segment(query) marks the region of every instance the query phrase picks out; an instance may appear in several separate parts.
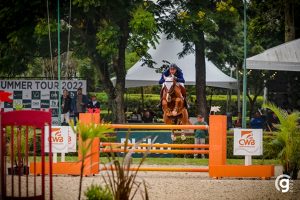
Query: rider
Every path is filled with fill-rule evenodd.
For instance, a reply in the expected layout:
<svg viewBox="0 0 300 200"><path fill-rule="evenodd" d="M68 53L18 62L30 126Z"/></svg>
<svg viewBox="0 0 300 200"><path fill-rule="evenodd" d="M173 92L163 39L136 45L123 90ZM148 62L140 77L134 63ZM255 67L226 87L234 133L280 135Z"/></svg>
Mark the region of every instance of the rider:
<svg viewBox="0 0 300 200"><path fill-rule="evenodd" d="M183 97L185 102L185 106L187 107L186 100L186 91L184 87L185 80L184 79L182 71L175 63L172 63L162 74L160 81L159 79L159 84L163 84L164 83L166 78L170 76L174 76L173 77L178 84L179 84L181 91ZM160 98L162 101L162 96L163 92L162 92L163 90L161 90L160 94ZM163 85L162 89L163 89L164 85Z"/></svg>

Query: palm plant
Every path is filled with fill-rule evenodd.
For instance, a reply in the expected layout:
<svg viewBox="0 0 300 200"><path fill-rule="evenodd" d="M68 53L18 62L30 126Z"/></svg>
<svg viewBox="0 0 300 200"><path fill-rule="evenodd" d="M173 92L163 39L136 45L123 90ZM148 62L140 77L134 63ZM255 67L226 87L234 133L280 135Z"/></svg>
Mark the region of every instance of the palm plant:
<svg viewBox="0 0 300 200"><path fill-rule="evenodd" d="M278 107L271 103L267 103L262 106L271 110L277 115L280 122L278 126L278 132L275 139L270 144L271 148L269 150L269 154L275 155L279 158L283 168L283 173L289 175L293 179L297 179L298 173L300 169L300 128L298 124L298 120L300 116L300 112L294 112L290 114L286 111L282 109L278 108Z"/></svg>
<svg viewBox="0 0 300 200"><path fill-rule="evenodd" d="M76 127L74 127L74 122L72 121L71 120L70 124L72 128L75 133L79 134L81 141L79 149L82 156L82 159L80 160L81 164L80 174L79 191L78 199L80 200L81 198L81 192L82 186L83 174L85 166L85 159L91 156L92 156L89 152L95 138L103 138L105 137L104 133L108 133L113 131L114 130L109 127L109 125L101 124L90 123L86 123L79 121L77 123Z"/></svg>

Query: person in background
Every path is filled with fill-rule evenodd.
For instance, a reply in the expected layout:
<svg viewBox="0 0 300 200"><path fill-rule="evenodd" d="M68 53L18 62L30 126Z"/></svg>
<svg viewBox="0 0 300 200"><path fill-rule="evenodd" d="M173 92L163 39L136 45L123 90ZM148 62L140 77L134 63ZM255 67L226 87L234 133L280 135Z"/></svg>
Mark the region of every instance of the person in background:
<svg viewBox="0 0 300 200"><path fill-rule="evenodd" d="M260 113L261 112L256 111L254 116L251 120L250 123L250 127L254 129L263 129L264 127L265 120L262 117Z"/></svg>
<svg viewBox="0 0 300 200"><path fill-rule="evenodd" d="M96 95L92 95L91 98L91 102L90 100L87 107L90 109L94 109L93 110L94 113L96 109L100 109L100 102L97 100Z"/></svg>
<svg viewBox="0 0 300 200"><path fill-rule="evenodd" d="M77 91L77 93L73 99L72 104L72 111L74 114L74 122L75 126L78 118L79 120L79 113L84 113L86 112L86 108L88 103L88 99L86 95L82 94L82 88L78 88Z"/></svg>
<svg viewBox="0 0 300 200"><path fill-rule="evenodd" d="M195 131L195 138L194 143L197 144L205 144L205 140L208 135L208 131L207 130L203 130L197 129ZM197 118L197 123L196 121L194 125L207 125L207 123L205 121L203 116L202 115L198 115ZM205 155L203 154L201 154L201 158L205 158ZM197 158L197 155L199 154L194 154L194 158ZM203 149L202 149L200 150L205 150Z"/></svg>
<svg viewBox="0 0 300 200"><path fill-rule="evenodd" d="M64 89L63 91L63 95L61 97L61 124L64 125L68 125L69 123L70 114L71 108L71 98L70 98L68 90Z"/></svg>
<svg viewBox="0 0 300 200"><path fill-rule="evenodd" d="M142 117L142 121L145 123L152 123L153 121L153 117L150 112L151 111L145 110Z"/></svg>
<svg viewBox="0 0 300 200"><path fill-rule="evenodd" d="M242 126L242 117L241 112L238 112L238 116L234 124L234 127L237 128L241 128Z"/></svg>
<svg viewBox="0 0 300 200"><path fill-rule="evenodd" d="M279 124L279 120L276 115L273 111L269 111L267 114L267 125L266 130L272 132L272 131L276 131L278 129L275 127L277 123L278 124Z"/></svg>

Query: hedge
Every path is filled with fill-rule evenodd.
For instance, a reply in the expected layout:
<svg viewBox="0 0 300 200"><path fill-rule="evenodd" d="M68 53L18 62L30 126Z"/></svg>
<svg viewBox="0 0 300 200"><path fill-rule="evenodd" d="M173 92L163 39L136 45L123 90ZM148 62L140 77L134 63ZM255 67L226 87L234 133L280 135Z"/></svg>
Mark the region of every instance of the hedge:
<svg viewBox="0 0 300 200"><path fill-rule="evenodd" d="M143 107L141 98L141 94L125 94L124 97L125 101L125 105L127 109L127 111L133 111L139 108ZM159 94L144 94L144 106L146 107L148 106L155 112L160 116L162 115L160 108L156 106L159 105L160 98ZM226 110L226 107L227 99L226 95L212 95L212 100L210 96L207 96L207 103L209 107L210 101L211 100L211 106L220 106L221 108L221 113L225 114ZM108 103L108 99L106 93L97 93L97 99L101 102L101 106L102 110L107 110L109 106ZM188 99L190 107L188 111L189 111L189 115L192 117L196 117L195 108L195 99L196 99L195 95L191 95ZM232 95L231 100L231 110L235 112L234 115L237 115L236 110L237 112L237 97L236 95ZM255 104L255 109L260 108L263 102L263 98L259 95ZM247 106L249 107L249 102Z"/></svg>

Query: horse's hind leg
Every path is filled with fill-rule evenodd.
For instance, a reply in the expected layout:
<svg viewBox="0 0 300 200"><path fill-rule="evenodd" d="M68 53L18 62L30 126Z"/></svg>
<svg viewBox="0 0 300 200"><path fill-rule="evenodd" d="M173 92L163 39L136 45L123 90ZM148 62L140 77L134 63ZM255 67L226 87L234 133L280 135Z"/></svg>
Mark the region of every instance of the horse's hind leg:
<svg viewBox="0 0 300 200"><path fill-rule="evenodd" d="M188 125L192 123L189 121L189 117L188 114L187 109L184 109L182 112L182 116L183 114L181 121L183 125Z"/></svg>
<svg viewBox="0 0 300 200"><path fill-rule="evenodd" d="M164 113L163 117L165 125L166 124L172 124L172 120L168 117L166 113Z"/></svg>

